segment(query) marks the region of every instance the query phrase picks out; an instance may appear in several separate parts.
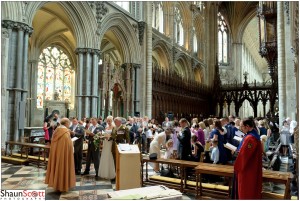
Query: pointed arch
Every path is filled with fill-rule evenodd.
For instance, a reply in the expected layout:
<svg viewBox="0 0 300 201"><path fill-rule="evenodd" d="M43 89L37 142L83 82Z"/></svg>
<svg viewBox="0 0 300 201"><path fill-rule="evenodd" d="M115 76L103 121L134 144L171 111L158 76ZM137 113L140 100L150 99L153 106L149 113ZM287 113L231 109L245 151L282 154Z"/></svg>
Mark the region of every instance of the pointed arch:
<svg viewBox="0 0 300 201"><path fill-rule="evenodd" d="M191 66L187 56L186 55L182 53L182 55L181 53L175 63L174 68L175 66L175 73L177 70L177 74L179 71L179 75L183 76L185 80L186 78L188 81L191 77L192 73L190 66Z"/></svg>
<svg viewBox="0 0 300 201"><path fill-rule="evenodd" d="M169 71L170 66L171 56L167 46L165 42L166 41L160 40L153 46L153 53L155 56L156 54L158 58L156 58L161 68L162 68Z"/></svg>
<svg viewBox="0 0 300 201"><path fill-rule="evenodd" d="M127 49L123 51L124 55L124 62L133 63L141 63L140 59L141 59L140 53L141 51L140 47L138 43L138 39L136 33L135 33L131 24L123 13L112 13L110 14L109 14L103 19L101 29L99 33L99 40L102 41L104 35L108 30L112 30L120 40L121 45L121 47Z"/></svg>
<svg viewBox="0 0 300 201"><path fill-rule="evenodd" d="M95 48L99 47L99 40L97 40L96 34L97 24L95 16L94 16L92 8L89 6L88 2L72 1L62 1L58 2L54 2L61 6L67 14L70 23L69 26L74 34L76 42L76 47L83 48L87 47L91 48ZM37 2L30 2L26 8L25 13L28 17L26 21L31 27L32 25L33 19L37 11L49 2L41 2L35 1Z"/></svg>

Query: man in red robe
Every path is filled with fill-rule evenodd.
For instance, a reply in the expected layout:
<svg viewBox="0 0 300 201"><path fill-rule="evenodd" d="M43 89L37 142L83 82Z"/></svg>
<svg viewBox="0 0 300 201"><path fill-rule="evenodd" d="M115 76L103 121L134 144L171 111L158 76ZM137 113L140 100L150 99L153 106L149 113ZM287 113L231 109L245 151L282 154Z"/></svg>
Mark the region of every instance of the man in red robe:
<svg viewBox="0 0 300 201"><path fill-rule="evenodd" d="M244 119L240 125L241 130L246 134L240 144L238 148L239 153L235 162L234 167L236 181L237 193L237 197L234 199L240 199L244 200L249 199L261 199L262 185L262 149L259 135L255 129L255 122L251 119Z"/></svg>

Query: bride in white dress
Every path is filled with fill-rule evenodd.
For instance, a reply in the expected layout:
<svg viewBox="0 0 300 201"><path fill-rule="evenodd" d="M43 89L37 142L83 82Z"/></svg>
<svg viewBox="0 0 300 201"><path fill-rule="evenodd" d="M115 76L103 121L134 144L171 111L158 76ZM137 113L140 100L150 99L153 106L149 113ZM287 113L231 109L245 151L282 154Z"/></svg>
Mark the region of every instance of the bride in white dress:
<svg viewBox="0 0 300 201"><path fill-rule="evenodd" d="M105 136L106 136L103 141L103 145L100 162L98 173L100 178L109 179L114 179L116 175L115 170L115 166L113 156L111 151L112 147L112 140L109 140L113 127L114 127L113 122L113 118L112 116L108 116L106 120L107 125L105 129Z"/></svg>

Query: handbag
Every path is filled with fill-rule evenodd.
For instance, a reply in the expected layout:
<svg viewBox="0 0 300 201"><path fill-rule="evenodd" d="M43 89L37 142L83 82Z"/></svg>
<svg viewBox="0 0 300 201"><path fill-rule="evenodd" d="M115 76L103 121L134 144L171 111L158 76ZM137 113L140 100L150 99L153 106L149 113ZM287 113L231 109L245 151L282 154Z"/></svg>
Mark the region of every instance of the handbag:
<svg viewBox="0 0 300 201"><path fill-rule="evenodd" d="M160 175L166 177L175 178L175 176L173 172L170 168L166 168L166 169L162 166L164 165L161 166Z"/></svg>
<svg viewBox="0 0 300 201"><path fill-rule="evenodd" d="M156 160L157 158L157 154L156 153L152 153L149 155L149 159L152 160Z"/></svg>

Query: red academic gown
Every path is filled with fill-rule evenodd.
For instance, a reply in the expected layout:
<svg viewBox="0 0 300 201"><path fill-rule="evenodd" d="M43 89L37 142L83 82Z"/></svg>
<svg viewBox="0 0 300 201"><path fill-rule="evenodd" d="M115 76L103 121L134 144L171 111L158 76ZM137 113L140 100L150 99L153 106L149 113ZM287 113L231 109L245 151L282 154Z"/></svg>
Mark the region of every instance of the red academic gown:
<svg viewBox="0 0 300 201"><path fill-rule="evenodd" d="M262 185L262 148L260 140L259 140L250 134L248 134L245 138L237 158L234 165L234 168L238 184L238 199L261 199Z"/></svg>

